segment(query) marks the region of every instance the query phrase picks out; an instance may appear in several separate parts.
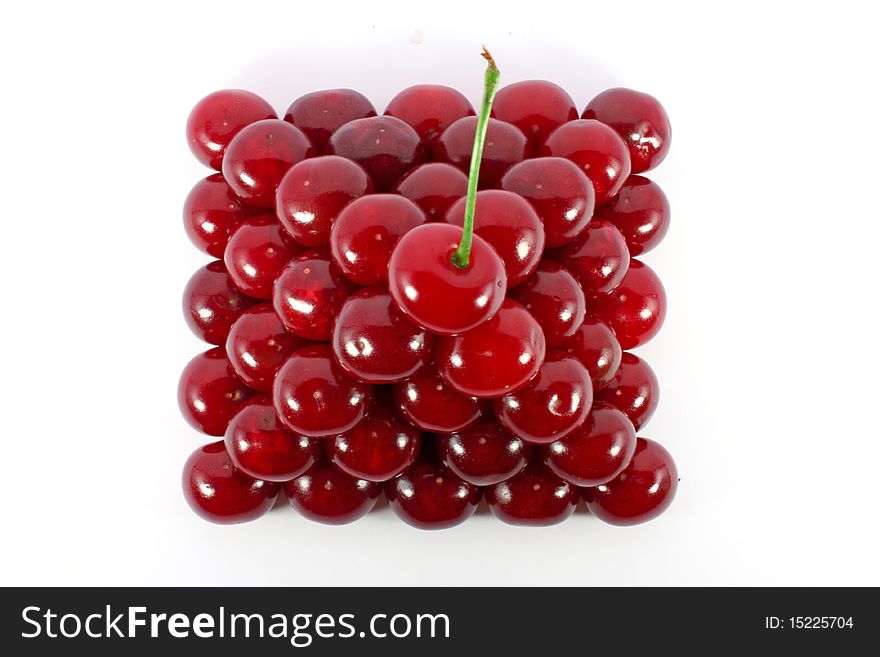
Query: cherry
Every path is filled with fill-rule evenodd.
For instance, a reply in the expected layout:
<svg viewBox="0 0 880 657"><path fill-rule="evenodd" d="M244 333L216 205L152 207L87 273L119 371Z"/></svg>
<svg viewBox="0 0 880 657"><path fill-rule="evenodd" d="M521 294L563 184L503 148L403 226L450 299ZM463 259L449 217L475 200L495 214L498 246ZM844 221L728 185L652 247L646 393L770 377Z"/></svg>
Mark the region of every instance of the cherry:
<svg viewBox="0 0 880 657"><path fill-rule="evenodd" d="M399 180L395 186L393 191L415 202L424 211L429 221L438 221L443 219L448 208L457 200L465 196L467 191L467 176L458 168L449 164L438 162L430 162L418 166L412 169Z"/></svg>
<svg viewBox="0 0 880 657"><path fill-rule="evenodd" d="M499 519L510 524L538 526L547 526L557 524L571 516L577 506L578 492L574 486L559 478L541 463L534 461L517 475L486 489L486 496L491 512Z"/></svg>
<svg viewBox="0 0 880 657"><path fill-rule="evenodd" d="M524 161L511 167L501 179L501 187L522 197L532 205L543 223L548 247L558 247L569 243L581 235L593 216L595 205L595 195L591 182L574 163L567 159L554 157L541 157Z"/></svg>
<svg viewBox="0 0 880 657"><path fill-rule="evenodd" d="M477 219L474 232L492 246L504 262L508 287L512 287L522 282L534 272L543 252L545 240L544 229L538 216L530 204L523 198L513 193L499 190L484 190L476 194L475 215ZM451 206L445 216L446 222L458 226L463 226L466 207L466 199L460 199Z"/></svg>
<svg viewBox="0 0 880 657"><path fill-rule="evenodd" d="M394 303L390 295L384 287L377 286L359 291L348 298L341 307L333 328L332 339L333 352L337 362L350 376L363 382L378 384L402 381L431 360L432 336L405 318Z"/></svg>
<svg viewBox="0 0 880 657"><path fill-rule="evenodd" d="M223 176L235 194L250 204L264 208L274 208L276 191L281 180L291 166L315 154L315 150L305 135L293 125L277 119L270 119L253 123L240 131L230 142L223 160Z"/></svg>
<svg viewBox="0 0 880 657"><path fill-rule="evenodd" d="M385 493L391 507L400 518L412 526L422 529L444 529L460 524L473 515L482 496L479 488L461 479L443 465L434 461L422 460L407 471L385 484Z"/></svg>
<svg viewBox="0 0 880 657"><path fill-rule="evenodd" d="M479 189L498 188L504 172L511 166L525 159L527 155L527 144L525 136L514 125L494 119L489 119L485 145L480 166ZM477 125L477 117L465 117L453 123L432 145L433 160L449 163L467 172L470 166Z"/></svg>
<svg viewBox="0 0 880 657"><path fill-rule="evenodd" d="M386 107L385 114L399 118L414 128L421 138L427 143L436 139L454 122L462 117L475 115L474 108L464 95L451 87L440 85L421 84L409 87L395 95Z"/></svg>
<svg viewBox="0 0 880 657"><path fill-rule="evenodd" d="M248 309L233 323L226 342L226 353L237 376L250 387L263 392L271 392L275 376L289 354L308 343L301 338L287 332L270 303L262 303Z"/></svg>
<svg viewBox="0 0 880 657"><path fill-rule="evenodd" d="M463 395L457 392L445 383L431 364L419 369L406 380L394 385L393 396L399 412L413 425L425 431L444 433L461 430L473 424L484 414L485 409L482 402L476 398Z"/></svg>
<svg viewBox="0 0 880 657"><path fill-rule="evenodd" d="M631 255L636 256L651 250L662 241L669 228L670 207L666 196L657 184L643 176L631 175L627 180L616 198L598 209L598 215L614 224L625 238Z"/></svg>
<svg viewBox="0 0 880 657"><path fill-rule="evenodd" d="M198 431L213 436L224 436L231 419L238 413L254 392L235 377L234 372L222 348L216 347L193 357L184 369L179 380L178 393L178 401L181 412L189 424Z"/></svg>
<svg viewBox="0 0 880 657"><path fill-rule="evenodd" d="M577 240L555 252L552 257L560 262L573 274L587 294L598 294L610 292L620 284L626 274L630 260L628 248L622 235L610 222L594 219Z"/></svg>
<svg viewBox="0 0 880 657"><path fill-rule="evenodd" d="M242 221L249 216L250 212L244 209L239 199L234 195L221 174L213 174L195 184L187 197L183 209L184 228L190 240L199 250L216 258L222 258L230 237Z"/></svg>
<svg viewBox="0 0 880 657"><path fill-rule="evenodd" d="M591 513L602 521L615 525L627 526L642 523L659 516L671 503L677 490L679 478L676 465L668 451L655 441L639 437L637 441L634 454L629 464L618 477L609 482L584 491L584 499Z"/></svg>
<svg viewBox="0 0 880 657"><path fill-rule="evenodd" d="M247 220L233 234L225 251L224 260L227 270L237 288L249 296L262 299L271 299L275 280L280 272L294 254L303 248L292 247L286 242L284 233L273 214L262 214Z"/></svg>
<svg viewBox="0 0 880 657"><path fill-rule="evenodd" d="M330 340L333 321L346 297L357 289L338 270L327 255L317 251L309 251L293 257L279 275L275 283L272 300L274 308L285 327L293 334L310 340L325 341Z"/></svg>
<svg viewBox="0 0 880 657"><path fill-rule="evenodd" d="M195 335L208 343L218 345L224 344L233 323L246 309L258 301L245 295L235 286L222 261L214 261L198 269L189 280L183 294L183 311L187 324Z"/></svg>
<svg viewBox="0 0 880 657"><path fill-rule="evenodd" d="M272 508L280 489L278 484L252 478L235 467L227 453L223 440L202 446L194 451L184 465L182 479L184 497L194 512L201 517L215 523L230 524L250 521L261 517Z"/></svg>
<svg viewBox="0 0 880 657"><path fill-rule="evenodd" d="M340 471L324 459L311 467L305 474L284 484L284 490L288 497L290 504L303 516L311 520L327 524L340 525L352 522L366 515L375 506L382 487L374 482L354 478Z"/></svg>
<svg viewBox="0 0 880 657"><path fill-rule="evenodd" d="M463 394L480 398L498 397L520 390L537 373L545 358L546 343L541 327L522 305L512 300L505 300L500 310L489 320L471 330L459 335L438 337L435 350L435 360L438 373L452 387Z"/></svg>
<svg viewBox="0 0 880 657"><path fill-rule="evenodd" d="M312 247L324 247L328 242L332 223L341 209L351 201L374 191L373 183L364 169L356 163L341 157L330 155L305 160L291 167L280 182L276 195L277 214L282 226L298 243Z"/></svg>
<svg viewBox="0 0 880 657"><path fill-rule="evenodd" d="M579 118L574 102L567 92L556 84L542 80L528 80L507 85L498 91L493 108L493 116L498 119L513 124L525 134L532 150L541 145L549 133L562 124Z"/></svg>
<svg viewBox="0 0 880 657"><path fill-rule="evenodd" d="M280 482L288 481L302 474L313 465L320 454L320 447L317 440L291 433L278 420L270 395L260 395L253 398L231 420L225 434L225 444L230 457L236 467L246 474L261 480Z"/></svg>
<svg viewBox="0 0 880 657"><path fill-rule="evenodd" d="M631 460L636 446L636 434L632 424L625 414L612 406L596 401L586 422L574 432L544 448L544 459L547 467L560 477L576 486L591 487L607 483L619 475Z"/></svg>
<svg viewBox="0 0 880 657"><path fill-rule="evenodd" d="M388 277L388 263L393 249L400 237L410 230L425 223L426 219L421 209L412 201L396 194L372 194L353 201L342 210L334 222L330 234L330 250L334 263L347 278L357 284L366 286L385 282Z"/></svg>
<svg viewBox="0 0 880 657"><path fill-rule="evenodd" d="M629 89L621 88L612 88L601 93L590 102L583 113L584 119L596 119L613 128L624 140L630 152L633 173L641 173L652 169L660 164L666 156L671 142L671 129L669 119L662 105L652 96Z"/></svg>
<svg viewBox="0 0 880 657"><path fill-rule="evenodd" d="M330 136L343 125L353 120L375 116L375 109L368 99L359 92L349 89L333 89L309 93L292 102L283 119L296 126L306 134L319 153L325 153Z"/></svg>
<svg viewBox="0 0 880 657"><path fill-rule="evenodd" d="M659 402L659 385L655 373L645 360L629 352L624 352L620 365L614 377L606 387L595 394L595 400L605 402L617 408L627 415L637 431L644 427L653 415Z"/></svg>
<svg viewBox="0 0 880 657"><path fill-rule="evenodd" d="M372 402L372 388L347 376L344 370L335 362L329 345L321 344L303 347L292 354L278 372L273 389L273 399L276 411L282 422L292 431L311 437L335 436L350 429L365 416Z"/></svg>
<svg viewBox="0 0 880 657"><path fill-rule="evenodd" d="M602 321L594 317L586 317L575 333L562 344L561 348L575 356L586 368L590 374L593 390L597 391L605 387L613 378L617 371L622 359L622 349L612 330Z"/></svg>
<svg viewBox="0 0 880 657"><path fill-rule="evenodd" d="M461 431L438 437L438 452L445 465L456 475L467 482L477 486L490 486L506 480L520 472L527 465L531 452L531 447L520 438L507 432L493 419L484 419Z"/></svg>
<svg viewBox="0 0 880 657"><path fill-rule="evenodd" d="M364 167L371 177L378 191L389 191L400 177L413 167L427 160L427 148L415 130L401 120L390 116L378 116L355 120L345 124L334 133L328 143L327 152L353 160Z"/></svg>
<svg viewBox="0 0 880 657"><path fill-rule="evenodd" d="M629 175L631 167L629 153L626 145L620 137L613 129L598 121L579 119L562 125L551 133L538 151L538 155L563 157L569 159L580 167L593 184L596 204L601 205L616 195Z"/></svg>
<svg viewBox="0 0 880 657"><path fill-rule="evenodd" d="M548 346L555 347L562 345L572 336L583 322L585 316L586 302L583 291L578 282L568 270L552 260L542 260L535 271L525 282L509 291L509 298L519 301L526 308L542 327Z"/></svg>
<svg viewBox="0 0 880 657"><path fill-rule="evenodd" d="M188 117L186 128L187 141L194 156L203 164L219 171L228 145L234 136L244 127L260 120L278 118L273 109L265 100L253 93L242 90L221 90L208 95L197 103Z"/></svg>
<svg viewBox="0 0 880 657"><path fill-rule="evenodd" d="M667 306L665 290L658 276L649 266L632 258L627 272L620 283L611 293L597 297L591 301L591 310L612 328L623 349L631 349L646 343L658 333L665 319Z"/></svg>

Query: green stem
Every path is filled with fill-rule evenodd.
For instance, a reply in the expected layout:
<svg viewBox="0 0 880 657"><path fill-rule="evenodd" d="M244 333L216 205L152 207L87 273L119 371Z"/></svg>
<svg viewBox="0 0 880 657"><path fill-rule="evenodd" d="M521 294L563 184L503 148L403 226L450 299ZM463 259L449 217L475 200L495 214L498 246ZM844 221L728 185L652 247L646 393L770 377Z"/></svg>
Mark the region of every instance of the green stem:
<svg viewBox="0 0 880 657"><path fill-rule="evenodd" d="M484 45L482 55L488 63L484 79L484 92L477 125L469 172L462 238L457 250L451 255L451 261L456 267L464 269L469 266L473 238L475 206L480 167L491 108L501 74L492 57Z"/></svg>

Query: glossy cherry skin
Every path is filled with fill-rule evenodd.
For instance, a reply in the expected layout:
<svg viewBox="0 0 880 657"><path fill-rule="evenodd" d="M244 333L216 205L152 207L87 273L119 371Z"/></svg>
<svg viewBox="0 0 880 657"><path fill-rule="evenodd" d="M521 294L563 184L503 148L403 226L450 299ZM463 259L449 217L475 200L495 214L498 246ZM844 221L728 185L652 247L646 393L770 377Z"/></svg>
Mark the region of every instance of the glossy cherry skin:
<svg viewBox="0 0 880 657"><path fill-rule="evenodd" d="M659 383L653 370L645 360L629 352L624 352L620 365L612 381L603 389L595 393L595 400L605 402L617 408L627 415L637 431L646 425L655 412L659 402Z"/></svg>
<svg viewBox="0 0 880 657"><path fill-rule="evenodd" d="M396 94L386 107L385 114L399 118L414 128L423 140L428 143L436 139L453 123L462 117L475 115L474 108L464 95L455 89L444 85L421 84L409 87Z"/></svg>
<svg viewBox="0 0 880 657"><path fill-rule="evenodd" d="M532 150L542 144L548 135L557 127L567 122L578 118L578 113L573 100L566 91L557 85L543 80L528 80L507 85L498 91L493 101L492 116L500 120L513 124L525 134Z"/></svg>
<svg viewBox="0 0 880 657"><path fill-rule="evenodd" d="M366 515L375 505L381 492L381 485L374 482L354 478L342 472L324 459L310 468L305 474L284 484L284 490L292 507L308 519L325 524L340 525L352 522Z"/></svg>
<svg viewBox="0 0 880 657"><path fill-rule="evenodd" d="M467 176L458 168L450 164L439 162L429 162L413 168L398 181L393 191L415 202L423 210L429 221L438 221L442 220L450 206L456 201L467 194Z"/></svg>
<svg viewBox="0 0 880 657"><path fill-rule="evenodd" d="M679 478L676 465L668 451L655 441L639 437L630 463L618 477L607 483L584 490L584 498L590 512L599 519L610 524L624 526L639 524L659 516L671 504L677 490Z"/></svg>
<svg viewBox="0 0 880 657"><path fill-rule="evenodd" d="M189 327L196 336L208 343L218 345L225 344L228 335L233 322L247 309L258 301L246 295L235 286L222 261L215 261L198 269L189 280L184 291L182 304L185 319Z"/></svg>
<svg viewBox="0 0 880 657"><path fill-rule="evenodd" d="M355 120L345 124L334 133L328 143L328 152L353 160L365 168L379 192L390 191L396 182L411 168L426 161L427 157L427 147L414 129L401 120L390 116L378 116Z"/></svg>
<svg viewBox="0 0 880 657"><path fill-rule="evenodd" d="M612 88L601 93L590 102L583 113L584 119L596 119L611 127L622 137L630 152L633 173L641 173L657 167L667 155L671 141L671 127L667 114L657 99L647 94L624 88Z"/></svg>
<svg viewBox="0 0 880 657"><path fill-rule="evenodd" d="M331 89L309 93L297 99L289 107L283 119L300 128L311 141L318 153L326 152L327 143L334 132L347 123L353 120L375 116L376 110L367 98L360 93L350 89Z"/></svg>
<svg viewBox="0 0 880 657"><path fill-rule="evenodd" d="M591 300L591 311L611 327L619 341L622 349L631 349L644 344L656 336L664 322L667 308L666 294L660 279L649 266L632 258L627 272L619 285L609 294L598 296Z"/></svg>
<svg viewBox="0 0 880 657"><path fill-rule="evenodd" d="M386 282L388 277L388 264L394 247L399 239L410 230L427 222L426 217L420 208L412 201L396 194L374 194L354 200L342 210L334 222L330 234L330 251L332 259L343 275L356 284L366 286Z"/></svg>
<svg viewBox="0 0 880 657"><path fill-rule="evenodd" d="M587 295L607 293L614 289L622 282L629 266L630 258L628 248L622 235L610 222L594 219L577 240L553 253L552 257L565 266L576 278Z"/></svg>
<svg viewBox="0 0 880 657"><path fill-rule="evenodd" d="M616 197L598 209L597 215L614 224L624 237L632 256L636 256L651 250L662 241L669 229L670 206L666 196L660 187L654 182L642 176L631 175L627 180Z"/></svg>
<svg viewBox="0 0 880 657"><path fill-rule="evenodd" d="M536 526L548 526L560 523L572 515L576 507L579 495L575 487L558 477L541 463L536 461L529 464L523 471L511 478L486 489L485 493L491 511L495 517L509 524Z"/></svg>
<svg viewBox="0 0 880 657"><path fill-rule="evenodd" d="M329 239L332 222L343 208L352 201L374 191L373 183L364 169L356 163L341 157L331 155L312 158L296 164L288 170L278 187L276 195L276 206L278 219L289 235L300 244L312 247L325 247Z"/></svg>
<svg viewBox="0 0 880 657"><path fill-rule="evenodd" d="M521 439L507 432L493 419L486 418L466 429L437 437L438 454L448 468L461 479L476 486L490 486L510 478L525 468L532 453L532 448Z"/></svg>
<svg viewBox="0 0 880 657"><path fill-rule="evenodd" d="M338 364L353 378L367 383L380 384L392 383L404 380L430 361L433 342L433 336L407 319L398 309L387 290L381 286L376 286L356 292L344 302L334 324L331 341L334 355Z"/></svg>
<svg viewBox="0 0 880 657"><path fill-rule="evenodd" d="M295 253L302 250L302 247L293 247L285 239L284 232L273 214L262 214L247 220L241 224L231 238L225 252L224 263L236 287L249 296L261 299L271 299L274 283L280 272Z"/></svg>
<svg viewBox="0 0 880 657"><path fill-rule="evenodd" d="M489 320L471 330L457 336L441 336L437 338L435 350L435 362L439 375L457 391L463 394L480 398L495 398L514 392L525 386L538 371L545 359L546 343L541 327L522 305L512 300L505 300L500 310Z"/></svg>
<svg viewBox="0 0 880 657"><path fill-rule="evenodd" d="M473 236L469 267L459 268L453 264L451 258L462 238L463 230L459 227L444 223L429 223L409 231L398 241L389 261L389 290L396 304L411 321L432 332L444 335L459 334L483 323L497 312L504 300L507 284L504 262L495 250L477 234Z"/></svg>
<svg viewBox="0 0 880 657"><path fill-rule="evenodd" d="M263 303L250 307L233 323L226 342L226 353L237 376L250 387L263 392L271 392L275 376L282 365L293 351L307 344L305 340L288 332L284 327L270 303Z"/></svg>
<svg viewBox="0 0 880 657"><path fill-rule="evenodd" d="M462 523L473 515L482 496L480 488L468 483L457 476L442 464L431 460L421 460L407 471L385 484L385 493L391 507L400 518L412 526L422 529L445 529Z"/></svg>
<svg viewBox="0 0 880 657"><path fill-rule="evenodd" d="M613 378L617 371L622 359L622 349L612 330L602 321L594 317L587 316L572 336L563 343L560 348L575 356L586 368L590 374L593 390L597 391L605 387Z"/></svg>
<svg viewBox="0 0 880 657"><path fill-rule="evenodd" d="M309 140L298 128L281 120L271 119L254 123L241 130L230 142L223 160L223 176L235 194L251 205L269 209L274 208L276 192L283 177L293 165L316 154Z"/></svg>
<svg viewBox="0 0 880 657"><path fill-rule="evenodd" d="M556 247L568 244L582 234L593 216L595 205L595 195L591 182L574 163L567 159L554 157L540 157L525 161L510 167L501 180L501 187L520 196L530 203L537 213L545 229L547 246Z"/></svg>
<svg viewBox="0 0 880 657"><path fill-rule="evenodd" d="M394 401L401 416L415 426L425 431L443 433L461 430L475 423L485 412L485 405L479 399L460 394L444 382L431 364L419 369L407 379L394 385L393 390Z"/></svg>
<svg viewBox="0 0 880 657"><path fill-rule="evenodd" d="M559 477L579 487L592 487L606 483L617 477L630 462L636 446L636 435L634 427L625 414L612 406L597 401L585 423L571 434L545 447L543 452L545 464Z"/></svg>
<svg viewBox="0 0 880 657"><path fill-rule="evenodd" d="M223 349L215 347L194 357L185 367L180 378L178 388L178 403L182 414L188 423L197 430L211 436L224 436L230 421L253 395L254 391L237 379Z"/></svg>
<svg viewBox="0 0 880 657"><path fill-rule="evenodd" d="M228 145L234 136L244 127L260 120L277 118L275 111L264 99L248 91L234 89L218 91L208 95L197 103L189 115L186 128L187 141L194 156L203 164L219 171Z"/></svg>
<svg viewBox="0 0 880 657"><path fill-rule="evenodd" d="M578 327L583 323L586 310L586 301L583 291L578 282L570 272L557 262L550 260L542 260L535 271L525 282L509 291L509 297L521 303L541 325L549 347L558 347L565 343L567 339L574 335Z"/></svg>
<svg viewBox="0 0 880 657"><path fill-rule="evenodd" d="M484 190L477 193L475 211L475 234L481 237L492 246L504 262L508 287L512 287L522 282L532 274L537 267L544 249L545 240L544 229L538 216L530 204L523 198L513 193L500 190ZM466 201L463 197L451 206L445 216L445 221L456 226L463 226Z"/></svg>
<svg viewBox="0 0 880 657"><path fill-rule="evenodd" d="M278 419L270 395L261 395L252 399L231 419L225 435L226 448L235 466L249 476L268 481L285 482L299 476L312 466L321 453L319 440L291 433Z"/></svg>
<svg viewBox="0 0 880 657"><path fill-rule="evenodd" d="M309 251L293 257L282 271L276 280L273 292L273 307L287 330L296 335L309 340L322 341L330 340L333 322L344 300L358 288L341 274L327 255L316 251Z"/></svg>
<svg viewBox="0 0 880 657"><path fill-rule="evenodd" d="M250 216L250 211L244 209L239 199L234 195L221 174L214 174L196 183L185 200L183 211L184 228L190 240L199 250L216 258L222 258L228 241L241 222Z"/></svg>
<svg viewBox="0 0 880 657"><path fill-rule="evenodd" d="M273 399L276 411L282 422L293 432L312 437L336 436L352 428L366 415L372 403L372 387L349 377L335 361L329 345L320 344L303 347L292 354L278 372L273 389Z"/></svg>
<svg viewBox="0 0 880 657"><path fill-rule="evenodd" d="M277 483L254 479L235 467L227 452L223 440L202 446L194 451L184 465L182 479L184 497L194 512L204 519L221 524L233 524L254 520L262 516L272 508L280 489Z"/></svg>
<svg viewBox="0 0 880 657"><path fill-rule="evenodd" d="M630 174L631 166L629 152L625 143L613 129L598 121L580 119L562 125L551 133L538 151L538 155L563 157L571 160L583 171L593 184L596 204L601 205L616 195Z"/></svg>
<svg viewBox="0 0 880 657"><path fill-rule="evenodd" d="M479 175L479 189L493 189L499 187L501 178L509 167L525 159L528 155L527 140L519 129L508 123L494 119L489 120ZM477 123L477 117L465 117L453 123L432 145L433 160L449 163L468 173L472 154Z"/></svg>

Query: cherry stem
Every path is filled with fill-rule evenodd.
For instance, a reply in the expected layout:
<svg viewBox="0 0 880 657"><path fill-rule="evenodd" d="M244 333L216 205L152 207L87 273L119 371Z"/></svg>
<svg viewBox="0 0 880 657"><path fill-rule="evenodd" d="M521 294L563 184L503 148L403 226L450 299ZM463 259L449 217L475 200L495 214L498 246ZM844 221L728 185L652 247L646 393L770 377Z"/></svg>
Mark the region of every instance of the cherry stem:
<svg viewBox="0 0 880 657"><path fill-rule="evenodd" d="M482 56L488 63L484 78L484 90L482 102L478 119L469 171L467 193L464 217L462 239L456 251L452 254L451 259L453 265L463 269L469 266L473 238L475 207L480 167L492 103L496 92L500 77L500 72L492 56L484 45Z"/></svg>

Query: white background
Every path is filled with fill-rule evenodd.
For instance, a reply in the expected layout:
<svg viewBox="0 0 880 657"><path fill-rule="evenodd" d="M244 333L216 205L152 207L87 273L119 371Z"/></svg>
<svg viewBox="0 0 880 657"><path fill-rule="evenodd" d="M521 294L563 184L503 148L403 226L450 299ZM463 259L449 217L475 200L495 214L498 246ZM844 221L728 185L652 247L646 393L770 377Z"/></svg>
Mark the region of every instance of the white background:
<svg viewBox="0 0 880 657"><path fill-rule="evenodd" d="M880 584L878 513L880 473L877 243L880 231L876 14L863 3L736 3L726 10L711 3L513 2L383 2L211 2L172 3L10 3L0 25L3 97L0 109L2 363L0 584L376 585ZM187 278L205 260L186 240L180 216L185 194L206 171L190 157L182 131L191 104L215 88L242 87L261 93L281 112L300 93L342 85L360 89L381 109L396 91L416 82L451 83L477 102L482 73L479 44L488 44L508 81L543 77L564 85L582 108L593 95L612 84L634 87L659 96L674 122L673 152L653 176L671 197L674 223L665 243L645 259L662 275L670 297L669 319L660 336L642 351L660 376L663 401L644 434L661 441L675 454L682 478L676 502L662 519L632 529L613 528L582 514L553 529L507 527L484 512L453 531L421 532L404 525L386 508L346 528L312 524L285 507L252 524L221 528L201 521L186 508L178 483L182 462L202 440L179 416L175 396L179 370L203 345L191 336L181 317L180 296Z"/></svg>

